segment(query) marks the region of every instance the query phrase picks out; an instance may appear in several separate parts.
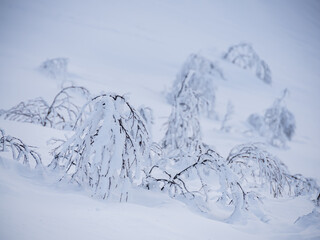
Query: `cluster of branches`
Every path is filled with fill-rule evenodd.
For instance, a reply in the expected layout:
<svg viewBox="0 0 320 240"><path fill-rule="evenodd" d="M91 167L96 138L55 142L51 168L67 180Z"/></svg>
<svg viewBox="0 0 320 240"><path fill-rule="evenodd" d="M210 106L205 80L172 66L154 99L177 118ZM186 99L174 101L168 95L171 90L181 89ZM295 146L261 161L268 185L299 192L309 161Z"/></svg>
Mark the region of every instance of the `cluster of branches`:
<svg viewBox="0 0 320 240"><path fill-rule="evenodd" d="M224 54L223 58L232 63L244 69L251 69L255 70L255 73L257 77L265 82L265 83L270 84L272 83L271 71L267 63L259 57L250 44L246 43L239 43L241 44L234 45L230 47L229 47L228 51Z"/></svg>
<svg viewBox="0 0 320 240"><path fill-rule="evenodd" d="M8 110L2 111L0 115L9 120L39 124L43 126L48 126L53 128L62 129L74 129L76 120L81 123L87 117L90 110L84 114L84 112L79 119L79 114L81 110L81 102L87 102L90 97L90 93L86 88L77 86L72 86L64 88L57 93L50 105L44 99L40 98L33 99L25 102L22 102Z"/></svg>
<svg viewBox="0 0 320 240"><path fill-rule="evenodd" d="M283 196L284 194L296 196L315 193L319 195L320 189L315 180L311 178L306 178L299 174L295 175L291 175L284 163L260 147L256 144L246 144L237 146L231 150L227 159L227 163L238 176L242 184L253 189L268 187L270 192L275 198Z"/></svg>
<svg viewBox="0 0 320 240"><path fill-rule="evenodd" d="M276 99L271 107L266 110L264 116L260 116L259 114L251 114L248 119L248 123L252 126L252 128L256 131L261 135L267 138L270 143L274 146L278 147L282 147L286 146L286 142L292 139L293 135L294 135L296 126L295 119L294 115L287 109L285 102L285 98L287 95L288 91L286 88L283 93L282 97Z"/></svg>
<svg viewBox="0 0 320 240"><path fill-rule="evenodd" d="M147 165L150 158L150 141L148 132L144 122L136 111L127 101L123 96L109 94L105 94L95 97L84 106L82 110L83 112L89 105L93 105L93 110L91 114L71 138L54 150L54 158L49 166L53 169L59 169L63 171L63 175L61 179L66 178L83 186L89 188L92 194L103 199L108 198L113 194L119 193L121 201L128 199L129 185L137 183L141 180L140 174L142 167Z"/></svg>
<svg viewBox="0 0 320 240"><path fill-rule="evenodd" d="M210 117L214 117L215 115L214 107L215 103L215 92L216 90L214 84L215 79L224 79L223 74L221 69L214 63L202 56L195 54L191 54L184 63L173 84L172 90L167 94L167 99L170 104L174 105L179 94L181 90L181 83L185 81L186 78L188 78L188 84L189 88L193 91L195 95L200 101L198 105L201 113Z"/></svg>
<svg viewBox="0 0 320 240"><path fill-rule="evenodd" d="M209 203L215 199L227 205L234 204L234 209L229 219L233 219L243 211L249 209L249 204L254 198L258 198L258 195L253 192L246 192L243 188L238 178L227 164L224 158L220 156L217 152L204 145L199 146L200 151L196 156L192 156L195 162L180 169L170 168L168 165L164 167L160 165L154 165L146 175L146 186L148 189L157 187L161 190L169 193L169 195L173 197L182 196L190 200L197 200L199 209L202 211L207 212L211 210L207 207ZM220 187L218 191L221 194L218 200L214 194L210 196L215 191L214 188L213 179L217 176Z"/></svg>
<svg viewBox="0 0 320 240"><path fill-rule="evenodd" d="M313 179L305 178L300 175L291 175L288 171L286 166L279 160L256 145L244 145L238 146L232 149L226 160L208 146L202 142L200 124L198 119L201 111L201 99L192 86L192 74L186 74L184 79L180 82L179 87L175 95L171 114L168 120L166 133L162 143L163 156L161 160L145 172L146 178L145 186L148 188L158 188L169 193L173 197L183 196L188 199L196 199L204 204L201 209L204 211L209 211L205 203L213 200L215 193L210 197L213 192L217 193L212 176L218 177L220 187L218 191L221 196L219 200L227 205L230 204L234 205L234 211L230 217L232 219L239 215L243 210L247 210L260 199L257 192L268 186L273 197L279 197L285 194L296 196L306 194L319 193L319 188ZM270 119L270 111L267 110L266 119ZM282 118L281 124L288 124ZM288 132L285 127L284 133Z"/></svg>
<svg viewBox="0 0 320 240"><path fill-rule="evenodd" d="M0 129L0 152L5 152L9 150L11 151L13 159L17 161L19 161L23 164L29 167L32 165L36 168L42 168L42 163L40 155L35 151L31 149L33 148L33 147L26 145L23 141L18 138L7 135L5 135L4 129Z"/></svg>
<svg viewBox="0 0 320 240"><path fill-rule="evenodd" d="M169 193L173 197L177 197L182 196L190 200L195 200L200 210L207 212L211 210L208 207L210 201L214 199L218 200L226 205L233 204L234 210L229 219L233 219L240 215L242 211L249 208L249 202L259 197L253 192L246 192L242 187L237 175L233 173L232 169L226 164L226 160L208 146L202 142L200 124L198 119L201 111L201 99L190 85L193 81L192 74L187 74L184 79L180 82L179 89L175 96L171 114L168 120L166 133L162 141L162 159L147 171L145 184L147 188L158 188ZM218 178L220 199L216 199L217 190L215 190L214 178Z"/></svg>

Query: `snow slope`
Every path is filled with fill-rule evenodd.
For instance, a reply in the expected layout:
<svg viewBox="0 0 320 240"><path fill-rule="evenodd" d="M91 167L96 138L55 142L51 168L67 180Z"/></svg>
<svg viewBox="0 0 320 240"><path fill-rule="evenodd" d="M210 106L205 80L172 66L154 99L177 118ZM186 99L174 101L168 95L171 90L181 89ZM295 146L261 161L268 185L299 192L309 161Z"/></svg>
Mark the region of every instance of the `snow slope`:
<svg viewBox="0 0 320 240"><path fill-rule="evenodd" d="M235 105L231 134L219 131L221 122L217 120L202 119L201 123L204 141L214 146L219 153L226 157L232 147L241 143L264 140L258 137L242 134L247 130L245 122L249 114L256 112L262 114L284 88L288 88L290 93L287 104L296 117L298 131L286 149L267 148L286 164L292 173L299 173L319 180L320 160L320 107L320 81L320 41L320 5L318 1L218 1L145 1L79 1L1 0L0 8L0 109L7 109L21 101L41 96L50 102L63 83L69 82L86 87L95 93L110 91L129 95L133 106L146 105L154 109L155 121L152 134L156 142L164 136L164 124L172 109L165 99L164 91L170 88L183 62L190 53L199 53L216 62L223 70L226 80L216 81L217 93L216 107L221 121L229 100ZM207 239L239 237L245 239L255 238L262 233L266 239L282 238L286 239L319 237L320 233L315 227L301 228L293 224L298 217L312 212L312 207L303 199L267 200L265 206L271 219L269 225L252 219L244 226L230 225L195 214L183 204L157 193L138 192L137 200L127 204L105 203L91 199L78 190L55 186L53 180L40 178L37 174L2 159L1 175L1 198L0 237L4 239L87 238L93 233L95 239L153 238L166 239ZM243 70L221 59L221 55L231 45L243 41L250 42L259 55L270 65L273 81L271 86L266 85L249 71ZM23 123L5 121L0 119L0 128L4 128L8 134L22 138L28 144L37 146L45 163L51 162L50 147L46 143L50 137L63 137L64 132ZM69 60L68 79L51 79L40 73L37 69L45 59L66 56ZM8 231L14 227L17 231Z"/></svg>

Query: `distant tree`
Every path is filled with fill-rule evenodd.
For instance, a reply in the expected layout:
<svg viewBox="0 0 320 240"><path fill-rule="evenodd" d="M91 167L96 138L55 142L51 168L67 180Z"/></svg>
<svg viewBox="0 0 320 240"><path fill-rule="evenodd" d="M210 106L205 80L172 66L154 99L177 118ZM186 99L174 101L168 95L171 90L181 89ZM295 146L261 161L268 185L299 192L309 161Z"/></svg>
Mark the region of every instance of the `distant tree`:
<svg viewBox="0 0 320 240"><path fill-rule="evenodd" d="M287 94L288 90L286 88L283 93L282 97L276 99L272 107L268 108L265 112L263 117L257 114L253 114L249 116L248 121L251 126L257 131L258 131L260 135L265 136L273 146L281 147L285 146L287 141L292 139L295 132L296 127L295 118L293 114L288 110L285 104L285 98Z"/></svg>
<svg viewBox="0 0 320 240"><path fill-rule="evenodd" d="M251 69L255 70L255 73L258 78L262 80L267 84L271 84L272 80L271 71L268 65L265 61L261 60L257 53L254 50L250 44L246 43L239 43L241 44L234 45L230 47L229 48L227 52L223 55L223 58L232 63L244 69Z"/></svg>
<svg viewBox="0 0 320 240"><path fill-rule="evenodd" d="M195 93L193 89L189 84L191 79L192 79L192 75L187 75L185 79L182 82L179 90L176 94L173 105L172 110L167 123L167 130L164 137L162 141L162 146L164 150L168 156L178 162L183 156L195 153L198 147L201 142L201 133L200 124L198 118L200 109L199 108L199 103L201 100Z"/></svg>
<svg viewBox="0 0 320 240"><path fill-rule="evenodd" d="M68 65L68 59L66 58L52 58L54 59L49 59L43 62L40 66L39 70L44 74L49 77L56 79L58 79L65 80L68 70L67 71Z"/></svg>
<svg viewBox="0 0 320 240"><path fill-rule="evenodd" d="M232 116L234 113L234 105L229 101L227 106L227 110L225 115L222 121L222 123L220 129L222 131L226 132L230 132L231 128L231 127L228 122L230 121Z"/></svg>
<svg viewBox="0 0 320 240"><path fill-rule="evenodd" d="M60 146L54 150L54 158L50 165L51 169L59 169L64 172L63 177L89 189L92 195L105 199L114 194L120 197L120 201L126 201L128 198L129 187L133 184L140 184L141 179L140 174L144 166L150 165L150 141L148 132L144 122L136 111L127 101L124 97L117 95L109 94L105 94L93 98L87 105L91 104L95 107L92 112L82 125L78 128L73 136Z"/></svg>
<svg viewBox="0 0 320 240"><path fill-rule="evenodd" d="M11 151L13 159L17 161L22 161L22 165L23 164L29 167L34 166L32 167L38 168L38 169L43 167L40 155L35 151L32 149L33 147L26 145L23 141L18 138L7 135L5 135L4 129L0 129L0 152L2 152Z"/></svg>
<svg viewBox="0 0 320 240"><path fill-rule="evenodd" d="M214 84L214 80L223 78L223 74L220 68L216 64L205 58L199 55L195 54L191 54L184 63L173 84L172 90L168 93L167 98L169 103L173 105L175 103L175 99L179 93L182 85L186 78L188 78L188 85L192 90L199 101L199 105L200 113L211 117L215 116L214 106L215 104L215 93L216 89Z"/></svg>
<svg viewBox="0 0 320 240"><path fill-rule="evenodd" d="M285 101L284 101L288 91L289 90L285 89L281 98L276 99L272 107L266 110L264 117L264 120L268 128L272 132L271 139L271 143L276 146L284 146L287 140L291 140L293 135L294 135L296 126L295 121L294 115L289 111L285 105Z"/></svg>

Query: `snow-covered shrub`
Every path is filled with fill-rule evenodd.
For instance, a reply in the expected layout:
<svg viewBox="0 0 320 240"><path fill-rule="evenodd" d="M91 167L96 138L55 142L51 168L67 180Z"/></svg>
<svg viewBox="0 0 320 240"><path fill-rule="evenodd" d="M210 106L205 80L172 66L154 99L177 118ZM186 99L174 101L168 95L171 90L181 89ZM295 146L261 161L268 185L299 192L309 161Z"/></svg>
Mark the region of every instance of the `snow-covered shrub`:
<svg viewBox="0 0 320 240"><path fill-rule="evenodd" d="M48 126L59 129L71 129L75 127L77 122L78 125L82 123L89 113L90 113L91 109L87 107L86 112L82 112L81 117L80 114L83 105L90 99L90 92L86 88L77 86L71 86L62 89L54 98L51 104L48 108L43 126Z"/></svg>
<svg viewBox="0 0 320 240"><path fill-rule="evenodd" d="M276 99L272 107L266 110L264 117L264 120L269 129L272 133L272 143L275 145L284 145L287 140L291 140L294 134L296 126L295 121L294 115L289 111L285 105L284 99L286 94L286 90L283 96L283 97Z"/></svg>
<svg viewBox="0 0 320 240"><path fill-rule="evenodd" d="M199 153L192 157L194 161L193 163L181 168L175 168L169 165L163 166L159 165L155 165L151 168L146 177L146 186L148 189L153 188L157 188L168 193L172 197L180 198L181 197L195 203L199 210L206 213L210 212L210 204L217 201L226 206L233 205L234 207L233 211L228 219L228 222L232 222L237 221L241 218L242 212L248 210L253 203L259 196L252 191L248 193L243 189L237 176L226 163L225 159L216 152L204 145L200 145L199 148ZM214 181L217 177L218 181L218 188Z"/></svg>
<svg viewBox="0 0 320 240"><path fill-rule="evenodd" d="M205 58L199 55L195 54L191 54L184 63L173 84L172 90L167 94L167 98L169 103L174 105L175 99L179 94L182 85L184 81L188 78L188 85L193 91L197 98L200 99L199 103L200 112L205 115L210 116L214 116L215 114L214 108L215 100L215 93L216 89L214 85L214 80L218 78L223 78L222 72L216 65L216 64Z"/></svg>
<svg viewBox="0 0 320 240"><path fill-rule="evenodd" d="M77 86L71 86L62 89L54 98L54 99L50 105L42 98L38 98L22 102L8 110L2 111L0 115L9 120L32 123L59 129L71 129L75 127L76 120L80 123L84 120L88 113L82 114L80 120L78 116L81 110L82 105L89 100L90 94L86 88Z"/></svg>
<svg viewBox="0 0 320 240"><path fill-rule="evenodd" d="M228 51L224 54L223 58L232 63L244 69L250 69L254 70L257 77L265 82L265 83L270 84L272 83L271 71L268 65L265 61L261 60L257 53L254 50L250 44L246 43L239 43L241 44L234 45L230 47L229 47Z"/></svg>
<svg viewBox="0 0 320 240"><path fill-rule="evenodd" d="M301 175L291 175L283 162L263 149L257 144L245 144L234 147L227 158L227 163L235 173L238 175L242 185L251 189L261 189L268 188L270 193L276 198L286 195L292 196L296 196L308 194L319 193L319 187L314 179L310 178L306 178Z"/></svg>
<svg viewBox="0 0 320 240"><path fill-rule="evenodd" d="M84 187L89 189L92 195L105 199L113 195L120 197L120 201L125 201L128 197L128 189L131 184L140 184L141 179L140 174L144 167L150 165L150 142L148 132L141 118L134 108L122 96L110 94L105 94L96 97L89 103L95 105L92 112L82 125L78 128L73 136L60 146L54 150L54 158L50 165L51 169L59 169L63 171L63 177L79 184Z"/></svg>
<svg viewBox="0 0 320 240"><path fill-rule="evenodd" d="M187 78L182 81L180 88L175 97L171 113L168 120L167 125L168 127L163 140L162 141L162 146L164 150L170 158L174 158L177 162L185 155L192 154L196 152L198 147L201 142L201 135L200 124L198 119L199 111L199 101L201 101L195 93L193 89L189 84L191 77L189 74Z"/></svg>
<svg viewBox="0 0 320 240"><path fill-rule="evenodd" d="M250 126L256 131L261 134L263 134L265 130L265 124L263 116L261 116L258 114L254 113L249 116L247 120Z"/></svg>
<svg viewBox="0 0 320 240"><path fill-rule="evenodd" d="M227 164L231 166L232 170L238 175L242 182L246 183L250 188L254 188L263 187L267 186L271 194L275 197L282 196L286 186L287 186L287 179L288 171L286 166L280 161L278 159L262 149L256 144L248 144L246 145L240 145L235 147L231 150L227 159Z"/></svg>
<svg viewBox="0 0 320 240"><path fill-rule="evenodd" d="M6 152L9 150L11 151L13 159L17 161L21 161L22 163L23 164L29 167L33 166L36 168L42 168L42 163L40 155L35 151L31 149L33 148L33 147L26 145L23 141L18 138L7 135L5 135L4 129L0 129L0 152Z"/></svg>
<svg viewBox="0 0 320 240"><path fill-rule="evenodd" d="M231 118L234 113L234 106L229 100L227 107L226 113L223 119L220 130L226 132L230 132L231 128L230 124L228 123L231 119Z"/></svg>
<svg viewBox="0 0 320 240"><path fill-rule="evenodd" d="M251 126L263 136L267 138L272 145L279 147L285 146L287 141L292 139L293 135L294 135L296 126L295 119L294 115L288 110L285 104L285 97L287 93L287 88L282 97L275 100L272 107L268 108L265 112L264 116L262 117L257 114L253 114L249 116L248 121Z"/></svg>
<svg viewBox="0 0 320 240"><path fill-rule="evenodd" d="M52 78L65 80L67 74L68 60L67 58L52 58L54 59L49 59L43 62L40 67L40 71L46 75Z"/></svg>
<svg viewBox="0 0 320 240"><path fill-rule="evenodd" d="M43 125L45 124L45 117L47 113L49 108L48 104L44 99L40 98L36 98L36 99L29 100L25 102L21 102L17 105L8 110L3 110L0 114L0 116L4 117L4 119L15 121L33 123Z"/></svg>

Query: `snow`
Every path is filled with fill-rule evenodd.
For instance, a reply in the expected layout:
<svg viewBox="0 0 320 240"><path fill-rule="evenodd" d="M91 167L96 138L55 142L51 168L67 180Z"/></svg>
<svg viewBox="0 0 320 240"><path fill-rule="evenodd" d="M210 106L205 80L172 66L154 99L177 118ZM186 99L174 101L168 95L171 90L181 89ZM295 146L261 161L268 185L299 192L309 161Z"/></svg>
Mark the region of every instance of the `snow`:
<svg viewBox="0 0 320 240"><path fill-rule="evenodd" d="M88 88L92 93L111 92L127 94L126 99L137 108L142 105L152 108L155 123L152 127L153 140L159 142L164 136L166 128L162 126L170 115L171 107L166 100L166 94L170 89L185 60L192 53L206 57L222 70L224 79L215 79L215 108L219 119L201 118L203 141L213 146L225 158L233 146L249 142L266 141L260 136L248 133L246 120L251 113L263 114L286 87L290 91L285 103L296 119L296 133L285 149L266 146L272 154L278 156L288 167L291 174L300 173L307 177L315 177L319 185L320 157L320 80L320 30L320 4L317 0L301 1L297 0L243 1L168 1L148 0L132 1L79 1L1 0L0 8L0 109L8 109L25 100L42 97L49 103L62 86L72 83ZM227 239L315 239L320 237L320 232L317 223L319 209L313 214L314 207L307 197L275 199L267 198L263 200L262 211L267 216L268 222L262 222L253 214L247 216L247 222L242 224L230 224L223 222L226 212L220 209L216 210L214 217L201 214L184 203L158 192L135 188L128 203L106 202L90 197L85 191L68 184L57 184L56 176L27 169L12 160L8 153L0 153L0 239ZM0 126L7 134L20 138L29 145L35 146L45 164L49 164L52 159L50 152L53 146L47 143L52 137L62 139L72 136L72 131L64 131L27 123L9 121L0 118ZM220 58L230 46L241 42L250 42L257 53L270 67L272 74L272 85L266 85L251 71L240 68ZM63 78L49 78L38 69L44 61L57 58L68 58L68 68ZM234 112L229 121L230 132L219 131L229 102L234 106ZM300 223L293 223L302 216Z"/></svg>

